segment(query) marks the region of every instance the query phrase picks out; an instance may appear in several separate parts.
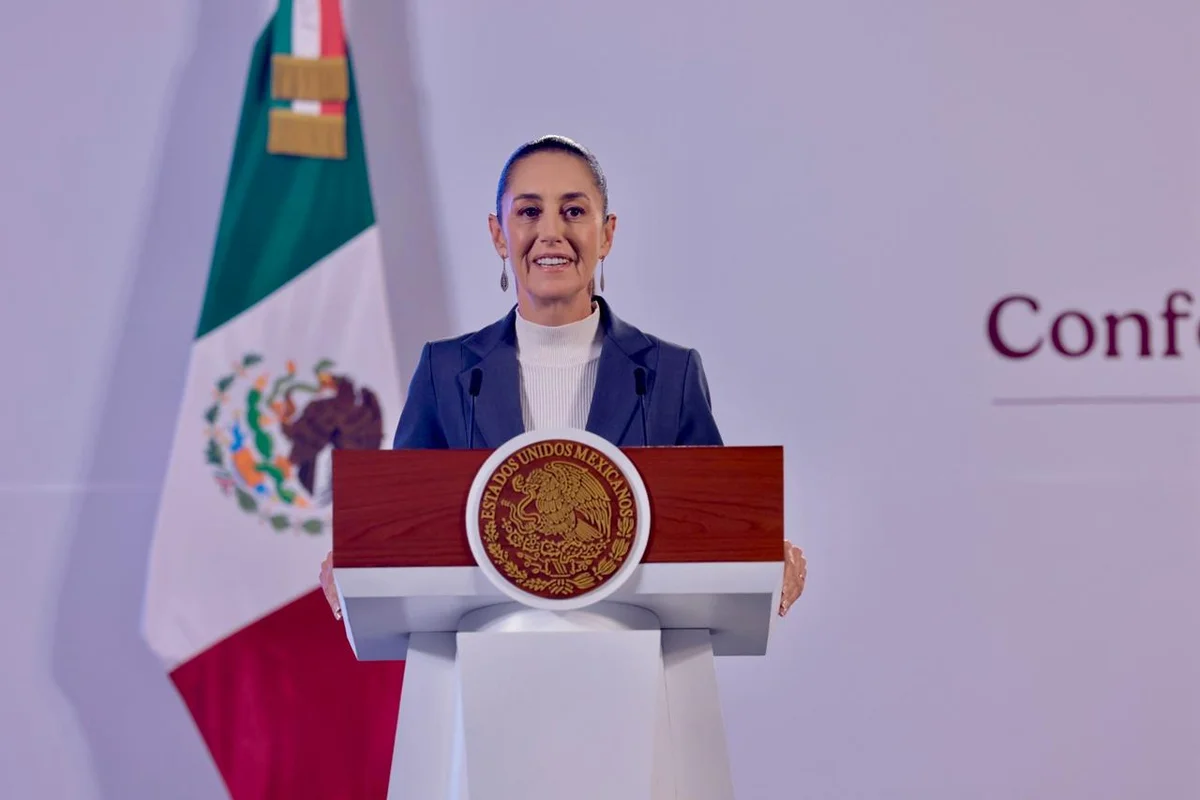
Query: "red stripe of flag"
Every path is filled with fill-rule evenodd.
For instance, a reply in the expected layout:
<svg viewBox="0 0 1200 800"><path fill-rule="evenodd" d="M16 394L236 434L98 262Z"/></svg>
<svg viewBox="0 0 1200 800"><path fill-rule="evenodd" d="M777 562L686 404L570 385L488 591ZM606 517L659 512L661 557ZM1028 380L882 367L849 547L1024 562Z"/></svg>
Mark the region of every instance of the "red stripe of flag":
<svg viewBox="0 0 1200 800"><path fill-rule="evenodd" d="M342 624L334 620L321 591L316 590L242 629L172 671L171 676L209 750L233 800L306 800L310 798L352 798L356 800L384 800L387 794L404 669L404 662L358 662L347 642Z"/></svg>
<svg viewBox="0 0 1200 800"><path fill-rule="evenodd" d="M322 57L344 56L346 53L341 4L340 0L320 0L321 32L320 53ZM321 114L345 114L345 103L338 101L322 102Z"/></svg>

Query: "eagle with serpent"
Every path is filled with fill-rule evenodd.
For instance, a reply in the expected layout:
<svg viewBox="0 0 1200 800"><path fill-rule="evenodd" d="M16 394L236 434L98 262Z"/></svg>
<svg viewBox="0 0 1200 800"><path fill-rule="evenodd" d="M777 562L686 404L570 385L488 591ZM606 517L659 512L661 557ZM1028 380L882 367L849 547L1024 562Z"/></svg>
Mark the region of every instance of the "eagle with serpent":
<svg viewBox="0 0 1200 800"><path fill-rule="evenodd" d="M574 596L596 589L615 574L630 553L637 520L628 483L613 466L586 449L591 458L570 458L584 450L540 445L521 451L494 472L489 481L481 509L481 538L492 563L517 587L533 595L549 598ZM560 457L545 457L555 451Z"/></svg>
<svg viewBox="0 0 1200 800"><path fill-rule="evenodd" d="M333 449L379 449L383 439L383 415L377 394L369 388L355 384L350 375L334 373L334 361L323 358L311 367L311 379L300 374L294 361L288 360L282 374L273 375L263 367L263 357L254 353L246 355L214 383L213 402L204 415L207 442L205 457L222 492L236 497L238 508L257 517L278 533L289 529L317 535L327 528L330 498L329 465Z"/></svg>

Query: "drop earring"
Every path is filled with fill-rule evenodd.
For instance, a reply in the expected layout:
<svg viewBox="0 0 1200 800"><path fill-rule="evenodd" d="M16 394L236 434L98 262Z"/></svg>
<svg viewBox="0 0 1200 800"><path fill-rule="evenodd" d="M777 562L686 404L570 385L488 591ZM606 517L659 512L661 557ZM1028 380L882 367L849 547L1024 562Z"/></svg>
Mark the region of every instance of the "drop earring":
<svg viewBox="0 0 1200 800"><path fill-rule="evenodd" d="M509 282L507 272L507 262L506 258L502 258L502 274L500 280L500 287L503 292L507 292Z"/></svg>
<svg viewBox="0 0 1200 800"><path fill-rule="evenodd" d="M605 288L604 267L605 258L601 258L600 263L600 279L599 283L600 291L603 292Z"/></svg>

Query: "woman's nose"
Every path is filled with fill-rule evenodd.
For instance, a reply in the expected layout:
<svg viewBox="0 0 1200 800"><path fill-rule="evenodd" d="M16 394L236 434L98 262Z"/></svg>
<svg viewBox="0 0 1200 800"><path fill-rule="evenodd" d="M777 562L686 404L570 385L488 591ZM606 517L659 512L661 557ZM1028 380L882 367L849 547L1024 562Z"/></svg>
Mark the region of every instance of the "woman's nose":
<svg viewBox="0 0 1200 800"><path fill-rule="evenodd" d="M561 241L562 235L561 221L556 216L547 214L539 218L538 223L537 233L539 240L545 243L555 243Z"/></svg>

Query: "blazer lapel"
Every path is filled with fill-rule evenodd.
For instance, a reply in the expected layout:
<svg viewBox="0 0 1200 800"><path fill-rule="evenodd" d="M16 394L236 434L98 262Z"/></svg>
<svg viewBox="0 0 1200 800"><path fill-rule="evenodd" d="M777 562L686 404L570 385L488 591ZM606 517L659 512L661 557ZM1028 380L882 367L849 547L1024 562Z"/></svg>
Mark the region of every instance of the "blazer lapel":
<svg viewBox="0 0 1200 800"><path fill-rule="evenodd" d="M613 315L604 301L598 298L605 334L597 371L597 381L588 417L587 430L618 445L639 405L635 381L635 371L639 366L647 372L647 395L646 402L648 406L654 383L654 370L647 365L641 357L653 344L642 332L624 323ZM640 432L636 438L641 445Z"/></svg>
<svg viewBox="0 0 1200 800"><path fill-rule="evenodd" d="M520 402L520 379L515 345L514 310L504 319L482 330L464 342L464 369L457 375L463 401L465 439L464 448L471 434L466 428L470 420L470 380L472 371L477 368L482 370L482 379L475 409L475 424L477 431L474 444L478 448L495 448L525 431Z"/></svg>
<svg viewBox="0 0 1200 800"><path fill-rule="evenodd" d="M458 377L463 404L464 448L471 433L466 428L470 418L470 380L473 369L482 369L482 379L475 409L476 447L495 448L525 431L520 399L520 376L516 352L515 307L506 318L483 329L463 342L463 368ZM597 381L585 429L618 445L638 408L639 400L636 391L635 370L640 367L646 371L648 409L654 390L655 371L645 357L654 344L646 335L613 315L603 299L596 298L600 308L604 337L597 372ZM640 443L640 432L635 439Z"/></svg>

